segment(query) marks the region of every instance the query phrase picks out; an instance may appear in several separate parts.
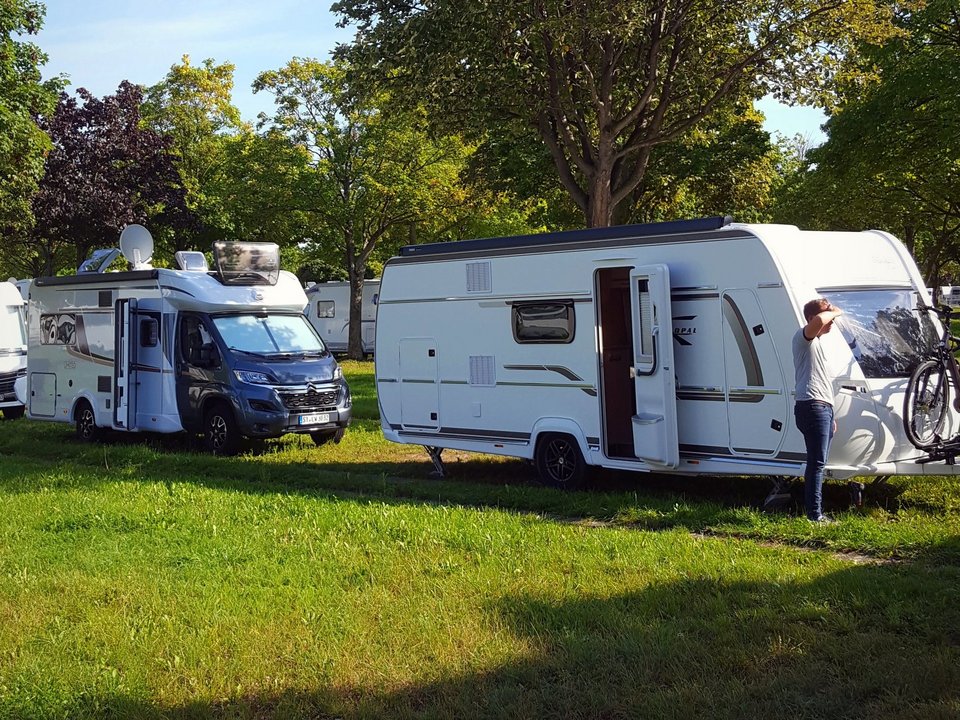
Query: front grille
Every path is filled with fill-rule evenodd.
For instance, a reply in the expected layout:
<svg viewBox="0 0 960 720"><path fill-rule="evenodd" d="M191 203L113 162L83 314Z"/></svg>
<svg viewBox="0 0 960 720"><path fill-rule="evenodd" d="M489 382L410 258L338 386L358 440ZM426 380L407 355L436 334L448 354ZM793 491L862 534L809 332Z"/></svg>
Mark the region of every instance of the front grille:
<svg viewBox="0 0 960 720"><path fill-rule="evenodd" d="M16 370L9 373L0 373L0 394L12 393L14 389L14 384L18 374Z"/></svg>
<svg viewBox="0 0 960 720"><path fill-rule="evenodd" d="M311 390L304 392L283 392L279 393L282 402L285 408L293 410L318 409L330 409L335 408L339 399L339 387L332 390L325 390L321 391Z"/></svg>

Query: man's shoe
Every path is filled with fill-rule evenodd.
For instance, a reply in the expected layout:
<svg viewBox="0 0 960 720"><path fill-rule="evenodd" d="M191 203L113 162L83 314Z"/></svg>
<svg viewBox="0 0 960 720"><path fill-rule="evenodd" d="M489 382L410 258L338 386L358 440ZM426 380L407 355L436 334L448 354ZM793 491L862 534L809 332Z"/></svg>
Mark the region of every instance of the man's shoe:
<svg viewBox="0 0 960 720"><path fill-rule="evenodd" d="M815 519L810 518L810 522L816 523L822 525L826 525L835 524L836 520L826 515L821 515Z"/></svg>

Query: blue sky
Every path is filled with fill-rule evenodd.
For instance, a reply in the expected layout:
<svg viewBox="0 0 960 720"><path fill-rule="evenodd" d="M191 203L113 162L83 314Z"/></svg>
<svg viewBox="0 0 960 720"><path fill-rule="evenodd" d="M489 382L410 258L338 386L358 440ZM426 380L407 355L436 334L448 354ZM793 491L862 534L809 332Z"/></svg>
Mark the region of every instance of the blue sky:
<svg viewBox="0 0 960 720"><path fill-rule="evenodd" d="M207 57L219 62L230 61L236 66L234 100L245 119L253 121L258 113L272 110L269 94L254 95L249 86L261 71L280 68L294 56L327 58L337 42L349 41L352 32L335 27L335 18L326 10L332 0L163 0L46 0L47 12L45 25L36 41L49 57L45 75L67 74L73 90L82 86L99 97L114 91L123 78L142 85L156 84L185 53L197 64ZM798 133L809 136L815 145L825 139L819 127L825 119L821 111L811 108L789 108L766 98L758 104L767 117L767 130L781 132L789 138Z"/></svg>

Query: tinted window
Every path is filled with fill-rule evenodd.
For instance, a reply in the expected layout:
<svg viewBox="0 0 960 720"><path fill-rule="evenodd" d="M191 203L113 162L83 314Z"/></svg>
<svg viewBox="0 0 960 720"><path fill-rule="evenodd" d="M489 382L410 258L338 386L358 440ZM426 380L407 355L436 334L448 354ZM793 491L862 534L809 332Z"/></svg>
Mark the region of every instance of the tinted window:
<svg viewBox="0 0 960 720"><path fill-rule="evenodd" d="M513 306L512 312L513 332L515 340L519 343L568 343L573 340L575 328L573 302L561 302L518 304Z"/></svg>
<svg viewBox="0 0 960 720"><path fill-rule="evenodd" d="M928 312L917 311L917 293L907 289L836 290L825 293L825 297L844 311L844 315L837 319L835 325L850 346L867 378L908 377L912 371L937 342L938 337Z"/></svg>

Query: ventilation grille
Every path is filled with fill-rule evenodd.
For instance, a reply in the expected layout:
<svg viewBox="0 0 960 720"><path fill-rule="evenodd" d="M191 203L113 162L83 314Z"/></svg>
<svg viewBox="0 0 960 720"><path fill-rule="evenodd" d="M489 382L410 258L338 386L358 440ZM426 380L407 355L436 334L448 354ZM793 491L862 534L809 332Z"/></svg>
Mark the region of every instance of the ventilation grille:
<svg viewBox="0 0 960 720"><path fill-rule="evenodd" d="M470 385L496 386L495 364L495 360L494 356L469 356L470 368Z"/></svg>
<svg viewBox="0 0 960 720"><path fill-rule="evenodd" d="M492 278L491 265L489 261L479 262L466 263L466 276L467 292L484 293L490 293L492 290Z"/></svg>

